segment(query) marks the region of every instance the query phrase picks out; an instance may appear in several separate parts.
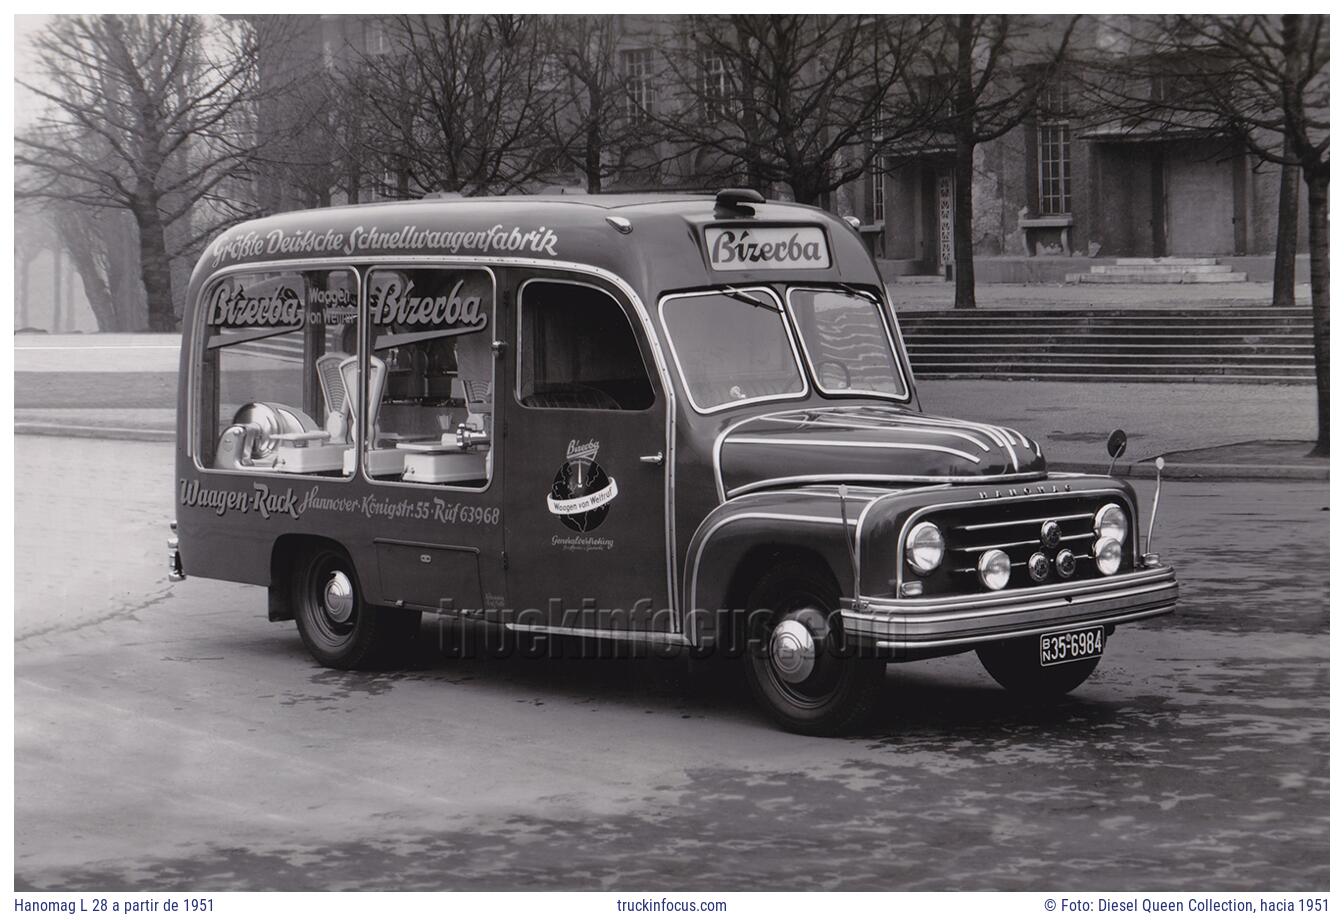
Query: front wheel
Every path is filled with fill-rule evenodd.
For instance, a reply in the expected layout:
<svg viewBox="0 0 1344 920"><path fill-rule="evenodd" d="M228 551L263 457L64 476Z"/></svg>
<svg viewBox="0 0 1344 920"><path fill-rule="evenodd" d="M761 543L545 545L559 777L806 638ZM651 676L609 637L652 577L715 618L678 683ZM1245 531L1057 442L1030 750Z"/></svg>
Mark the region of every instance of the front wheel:
<svg viewBox="0 0 1344 920"><path fill-rule="evenodd" d="M1043 701L1063 696L1078 687L1090 677L1100 662L1100 657L1046 666L1040 664L1040 642L1035 636L994 643L977 648L977 654L984 668L996 682L1011 693L1032 700Z"/></svg>
<svg viewBox="0 0 1344 920"><path fill-rule="evenodd" d="M866 721L875 706L885 667L880 660L860 658L854 649L845 649L840 630L838 592L830 579L792 565L779 565L763 578L749 597L745 664L748 682L757 701L779 725L792 732L810 735L839 735L854 731Z"/></svg>
<svg viewBox="0 0 1344 920"><path fill-rule="evenodd" d="M391 610L367 604L362 598L354 568L346 554L340 550L325 547L314 550L298 560L292 581L294 615L302 639L311 656L322 666L345 670L361 669L388 664L405 652L419 627L420 615L418 611Z"/></svg>

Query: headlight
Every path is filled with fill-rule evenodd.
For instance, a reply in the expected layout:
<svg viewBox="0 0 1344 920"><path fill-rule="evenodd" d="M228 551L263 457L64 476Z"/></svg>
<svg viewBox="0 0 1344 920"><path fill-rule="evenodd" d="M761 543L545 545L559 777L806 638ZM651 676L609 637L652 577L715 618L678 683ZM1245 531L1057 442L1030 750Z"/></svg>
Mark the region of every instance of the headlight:
<svg viewBox="0 0 1344 920"><path fill-rule="evenodd" d="M928 574L940 564L944 556L945 546L944 539L938 527L931 522L925 521L916 525L907 536L905 550L905 558L915 572L921 575Z"/></svg>
<svg viewBox="0 0 1344 920"><path fill-rule="evenodd" d="M1011 570L1011 564L1008 556L1003 550L993 549L982 553L977 564L977 569L981 583L991 590L1000 590L1008 583Z"/></svg>
<svg viewBox="0 0 1344 920"><path fill-rule="evenodd" d="M1094 543L1093 550L1094 559L1099 573L1103 575L1112 575L1117 572L1121 562L1122 548L1119 541L1109 538L1101 538Z"/></svg>
<svg viewBox="0 0 1344 920"><path fill-rule="evenodd" d="M1094 533L1100 539L1111 539L1123 545L1127 535L1128 525L1125 516L1119 505L1112 503L1104 506L1095 513L1094 520Z"/></svg>

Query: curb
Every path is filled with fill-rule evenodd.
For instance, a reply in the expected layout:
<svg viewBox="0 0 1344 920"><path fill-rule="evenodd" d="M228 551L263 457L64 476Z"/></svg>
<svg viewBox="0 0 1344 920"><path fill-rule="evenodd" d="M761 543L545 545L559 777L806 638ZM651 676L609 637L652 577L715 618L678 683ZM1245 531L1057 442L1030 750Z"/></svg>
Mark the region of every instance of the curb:
<svg viewBox="0 0 1344 920"><path fill-rule="evenodd" d="M1301 465L1261 466L1242 464L1184 463L1168 461L1163 472L1163 479L1188 481L1195 480L1260 480L1329 481L1329 465ZM1156 467L1149 461L1139 461L1131 463L1117 463L1112 474L1120 478L1152 480L1156 478ZM1109 463L1086 462L1074 463L1065 462L1051 465L1050 470L1058 472L1072 472L1092 474L1106 474Z"/></svg>
<svg viewBox="0 0 1344 920"><path fill-rule="evenodd" d="M174 442L176 437L175 431L163 429L146 429L23 422L16 422L14 431L16 436L21 435L154 442Z"/></svg>

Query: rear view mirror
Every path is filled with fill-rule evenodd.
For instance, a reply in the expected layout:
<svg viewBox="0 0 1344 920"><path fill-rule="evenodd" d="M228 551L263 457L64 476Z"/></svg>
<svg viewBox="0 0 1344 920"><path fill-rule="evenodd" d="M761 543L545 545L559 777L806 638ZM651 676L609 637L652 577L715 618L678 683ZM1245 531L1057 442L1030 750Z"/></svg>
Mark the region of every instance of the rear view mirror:
<svg viewBox="0 0 1344 920"><path fill-rule="evenodd" d="M1123 455L1127 446L1127 435L1123 429L1115 429L1109 434L1106 445L1107 453L1112 459L1116 459Z"/></svg>

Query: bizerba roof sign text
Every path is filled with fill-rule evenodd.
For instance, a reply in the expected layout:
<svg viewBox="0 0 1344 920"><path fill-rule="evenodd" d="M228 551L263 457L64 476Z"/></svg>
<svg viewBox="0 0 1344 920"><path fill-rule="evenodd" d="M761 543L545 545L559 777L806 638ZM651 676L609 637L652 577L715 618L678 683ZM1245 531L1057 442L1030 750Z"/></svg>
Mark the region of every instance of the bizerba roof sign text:
<svg viewBox="0 0 1344 920"><path fill-rule="evenodd" d="M777 227L711 227L704 230L706 245L712 269L723 271L745 271L757 269L788 269L795 268L822 269L830 267L830 257L824 233L820 227L810 226Z"/></svg>

